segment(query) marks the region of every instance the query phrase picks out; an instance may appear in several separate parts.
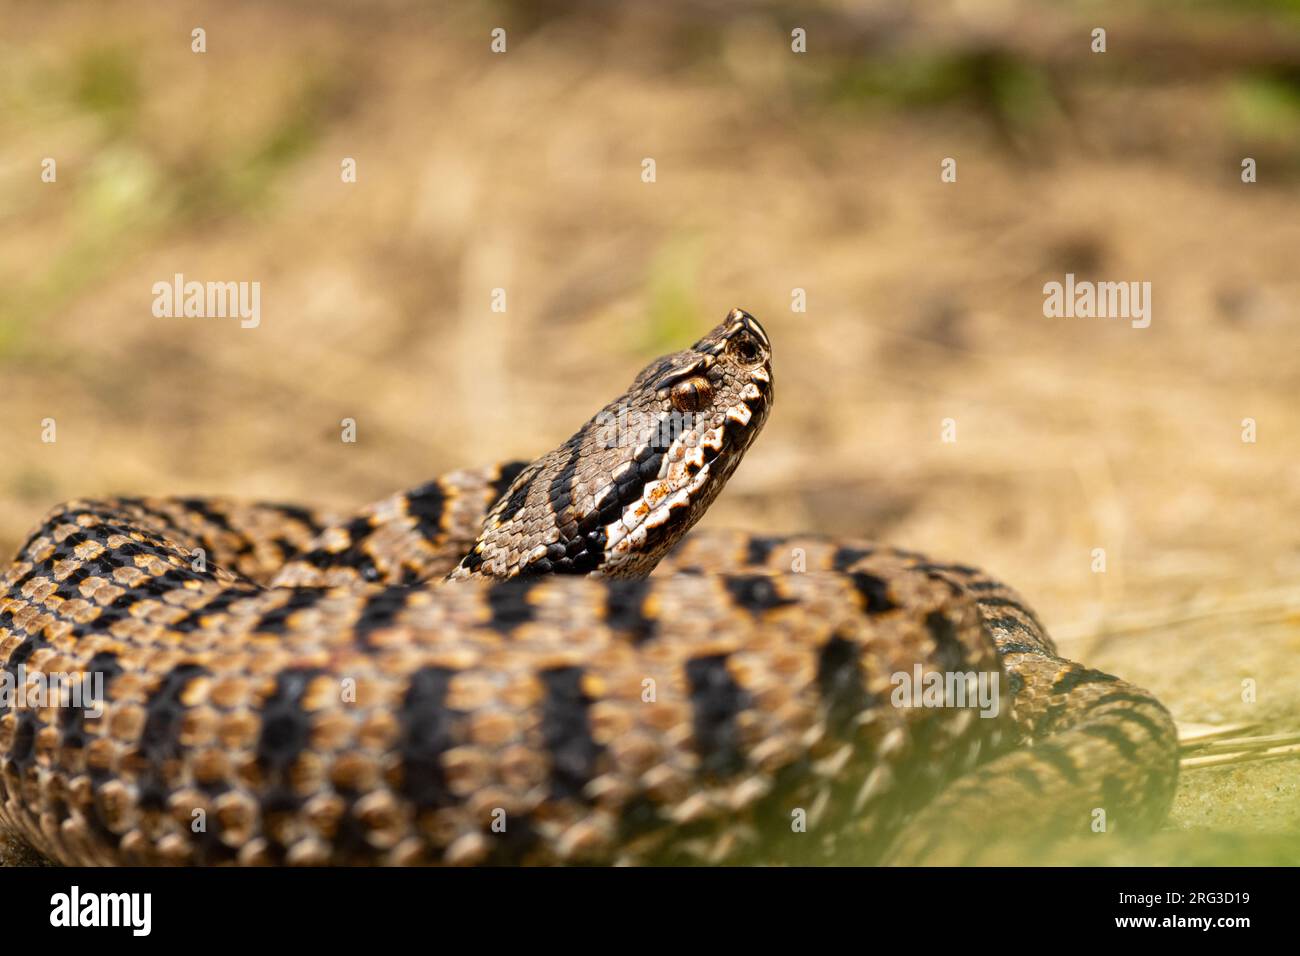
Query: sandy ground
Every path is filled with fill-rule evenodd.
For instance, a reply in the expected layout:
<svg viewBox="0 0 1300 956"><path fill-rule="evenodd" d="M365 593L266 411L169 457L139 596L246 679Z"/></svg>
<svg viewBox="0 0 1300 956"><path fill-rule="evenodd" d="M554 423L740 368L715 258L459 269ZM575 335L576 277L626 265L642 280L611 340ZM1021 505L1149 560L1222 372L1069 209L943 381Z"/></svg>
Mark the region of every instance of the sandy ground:
<svg viewBox="0 0 1300 956"><path fill-rule="evenodd" d="M834 36L813 29L807 55L790 53L789 17L746 4L710 4L713 14L611 12L549 20L520 4L436 14L395 2L363 15L338 2L279 10L240 2L86 9L18 7L0 45L0 346L0 551L10 553L47 508L65 497L106 493L222 493L353 506L459 465L537 454L564 438L654 354L691 340L737 304L759 315L774 341L778 403L765 433L707 519L708 526L865 535L982 565L1018 585L1072 656L1151 688L1184 724L1250 724L1249 734L1300 732L1300 466L1299 369L1300 99L1232 62L1195 70L1135 47L1150 27L1114 12L1111 52L1087 55L1088 19L1059 4L937 4L930 15L887 3ZM1291 758L1185 772L1162 860L1300 861L1300 761ZM261 322L154 317L152 286L174 276L262 283ZM1081 279L1151 282L1151 321L1043 317L1043 284ZM1160 21L1163 43L1205 51L1205 21L1172 15ZM1298 55L1283 31L1259 21L1230 21L1240 35L1268 41L1268 64ZM490 54L488 31L508 27L508 53ZM189 50L194 25L207 29L208 53ZM41 158L57 158L57 182L40 182ZM1242 157L1257 159L1258 183L1241 182ZM340 442L341 419L356 419L359 442ZM943 158L957 159L957 182L939 181ZM357 160L357 182L339 181L344 159ZM506 289L506 313L491 311L493 289ZM806 290L806 312L792 311L793 289Z"/></svg>

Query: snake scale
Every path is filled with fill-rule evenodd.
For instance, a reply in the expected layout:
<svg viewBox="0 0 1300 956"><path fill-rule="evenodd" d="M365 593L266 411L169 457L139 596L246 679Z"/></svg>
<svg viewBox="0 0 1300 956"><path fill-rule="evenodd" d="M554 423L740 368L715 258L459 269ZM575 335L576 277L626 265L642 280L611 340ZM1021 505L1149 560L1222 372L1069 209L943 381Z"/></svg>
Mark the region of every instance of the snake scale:
<svg viewBox="0 0 1300 956"><path fill-rule="evenodd" d="M1014 592L973 568L863 541L687 532L714 499L766 421L774 399L770 339L752 315L737 310L690 348L658 359L566 442L534 462L455 472L347 515L213 498L121 498L73 501L56 508L21 547L0 588L0 674L13 686L62 690L0 707L0 823L50 858L69 864L376 864L962 862L1009 841L1033 845L1088 832L1100 808L1113 829L1133 834L1159 825L1171 801L1177 773L1175 727L1157 699L1115 677L1060 658L1035 615ZM990 677L1003 692L989 714L947 697L908 707L896 696L906 678L934 673Z"/></svg>

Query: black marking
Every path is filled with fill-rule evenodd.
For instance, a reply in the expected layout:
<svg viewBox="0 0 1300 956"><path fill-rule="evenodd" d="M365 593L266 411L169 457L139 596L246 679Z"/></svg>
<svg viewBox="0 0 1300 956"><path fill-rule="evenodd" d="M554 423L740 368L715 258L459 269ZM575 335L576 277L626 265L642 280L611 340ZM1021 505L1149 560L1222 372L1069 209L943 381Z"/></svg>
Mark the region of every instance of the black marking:
<svg viewBox="0 0 1300 956"><path fill-rule="evenodd" d="M562 799L582 799L584 788L596 774L597 764L603 749L593 740L588 711L592 701L581 688L582 669L578 667L562 667L543 671L538 674L547 691L543 704L541 727L544 742L551 758L550 784L554 795Z"/></svg>
<svg viewBox="0 0 1300 956"><path fill-rule="evenodd" d="M528 596L533 587L540 581L536 578L520 577L494 583L487 589L487 597L492 616L491 622L494 627L507 634L516 627L533 619L536 611L528 602Z"/></svg>
<svg viewBox="0 0 1300 956"><path fill-rule="evenodd" d="M294 588L284 605L268 612L261 617L254 626L255 631L277 634L284 634L287 630L287 624L289 617L298 611L313 606L323 599L326 593L325 589L309 588Z"/></svg>
<svg viewBox="0 0 1300 956"><path fill-rule="evenodd" d="M764 575L738 575L724 577L724 584L737 605L757 615L778 608L798 604L794 599L782 597L777 592L772 578Z"/></svg>
<svg viewBox="0 0 1300 956"><path fill-rule="evenodd" d="M138 752L149 768L141 777L139 784L139 801L142 808L160 810L164 807L166 788L164 775L167 763L178 759L181 753L180 738L183 726L185 707L181 700L185 689L194 678L210 673L202 665L189 662L177 665L168 672L146 702L146 718L141 734Z"/></svg>
<svg viewBox="0 0 1300 956"><path fill-rule="evenodd" d="M37 648L48 645L43 638L36 634L29 634L13 649L4 667L16 680L17 674L17 669L28 661ZM11 612L6 612L6 620L0 622L9 624L13 621Z"/></svg>
<svg viewBox="0 0 1300 956"><path fill-rule="evenodd" d="M964 576L974 576L982 574L979 569L969 566L957 564L950 564L928 561L915 565L916 570L958 574ZM912 552L906 552L899 550L898 554L916 558L923 557Z"/></svg>
<svg viewBox="0 0 1300 956"><path fill-rule="evenodd" d="M1118 681L1118 677L1096 670L1079 667L1074 667L1056 680L1051 689L1053 694L1068 693L1077 687L1085 684L1114 682Z"/></svg>
<svg viewBox="0 0 1300 956"><path fill-rule="evenodd" d="M416 520L416 530L424 540L434 543L442 536L442 517L446 503L446 496L440 484L435 480L411 491L406 498L406 512Z"/></svg>
<svg viewBox="0 0 1300 956"><path fill-rule="evenodd" d="M1098 725L1081 727L1080 731L1089 736L1108 741L1127 759L1131 760L1137 756L1138 746L1130 739L1116 725Z"/></svg>
<svg viewBox="0 0 1300 956"><path fill-rule="evenodd" d="M409 587L399 586L391 586L367 596L355 627L356 636L363 641L373 632L393 626L399 613L404 610L412 591Z"/></svg>
<svg viewBox="0 0 1300 956"><path fill-rule="evenodd" d="M318 668L290 668L278 673L274 690L262 705L261 730L256 748L257 763L266 776L270 791L264 801L264 809L272 812L296 809L303 800L292 789L291 773L293 766L310 743L312 723L311 715L303 709L304 697L313 680L326 672Z"/></svg>
<svg viewBox="0 0 1300 956"><path fill-rule="evenodd" d="M182 632L189 632L198 628L203 617L227 612L236 602L252 597L259 592L251 589L245 590L227 588L210 594L209 599L203 606L191 609L186 615L170 625L170 629Z"/></svg>
<svg viewBox="0 0 1300 956"><path fill-rule="evenodd" d="M455 745L455 723L463 714L447 707L446 700L455 670L443 667L427 667L412 673L400 712L402 732L400 746L402 776L400 790L420 811L452 806L457 800L449 787L441 756Z"/></svg>
<svg viewBox="0 0 1300 956"><path fill-rule="evenodd" d="M781 539L768 537L751 537L748 541L746 559L747 564L759 566L765 566L777 545L781 543Z"/></svg>
<svg viewBox="0 0 1300 956"><path fill-rule="evenodd" d="M727 656L723 654L696 658L686 661L686 671L693 709L693 732L695 749L701 759L700 772L707 776L728 776L744 769L745 759L740 748L741 742L736 719L740 712L752 705L751 695L737 684L727 668Z"/></svg>
<svg viewBox="0 0 1300 956"><path fill-rule="evenodd" d="M1107 719L1115 718L1137 724L1143 727L1153 739L1160 740L1170 736L1168 724L1159 722L1146 714L1129 708L1125 708L1106 714ZM1102 706L1120 703L1130 703L1155 708L1166 714L1162 706L1152 699L1138 694L1118 692L1104 696L1090 703L1086 708L1086 712L1090 712Z"/></svg>
<svg viewBox="0 0 1300 956"><path fill-rule="evenodd" d="M536 463L520 473L507 491L509 495L508 500L503 495L494 508L502 508L495 514L493 519L496 524L503 525L509 522L525 507L529 495L541 471L540 463Z"/></svg>
<svg viewBox="0 0 1300 956"><path fill-rule="evenodd" d="M1014 617L1004 616L995 618L985 617L984 622L988 629L999 629L1023 633L1038 639L1039 635L1032 625Z"/></svg>
<svg viewBox="0 0 1300 956"><path fill-rule="evenodd" d="M1037 758L1054 768L1064 776L1069 783L1073 785L1079 783L1079 769L1069 755L1054 744L1049 743L1033 748L1029 751Z"/></svg>
<svg viewBox="0 0 1300 956"><path fill-rule="evenodd" d="M206 522L222 530L239 534L231 525L226 515L212 509L206 499L196 498L178 499L180 504L187 509L196 513ZM166 519L169 526L179 531L184 531L173 521L168 519L166 515L140 505L141 510L160 519Z"/></svg>
<svg viewBox="0 0 1300 956"><path fill-rule="evenodd" d="M347 534L349 541L348 546L336 552L319 547L302 555L297 559L323 570L342 566L354 568L364 579L372 581L378 580L382 575L372 557L364 548L366 542L375 529L371 516L361 515L339 527Z"/></svg>
<svg viewBox="0 0 1300 956"><path fill-rule="evenodd" d="M863 599L865 610L869 613L881 613L895 609L899 606L888 595L888 583L883 579L872 574L859 571L848 575L854 586Z"/></svg>
<svg viewBox="0 0 1300 956"><path fill-rule="evenodd" d="M501 466L497 478L490 485L494 492L493 505L508 491L510 487L528 465L529 461L512 461Z"/></svg>
<svg viewBox="0 0 1300 956"><path fill-rule="evenodd" d="M977 599L978 603L981 608L1003 607L1008 607L1019 612L1032 619L1035 615L1031 609L1019 602L1011 598L996 596L990 597L981 597Z"/></svg>
<svg viewBox="0 0 1300 956"><path fill-rule="evenodd" d="M832 569L838 572L844 572L866 558L874 554L874 549L843 546L837 548L832 557Z"/></svg>
<svg viewBox="0 0 1300 956"><path fill-rule="evenodd" d="M591 509L576 523L576 533L588 539L597 534L598 538L584 544L587 556L583 561L575 556L573 569L563 567L563 561L555 568L558 573L588 573L601 565L605 559L604 548L607 538L604 528L624 512L627 506L642 498L647 484L656 479L661 469L664 456L671 447L674 437L674 426L681 423L672 414L666 413L659 416L652 428L648 443L637 450L634 458L635 466L627 470L599 509ZM652 551L664 535L672 533L671 527L676 522L670 517L662 526L648 529L643 551ZM572 479L566 479L565 474L574 463L571 459L551 483L550 496L554 504L559 492L570 487ZM556 513L561 533L567 539L573 537L572 516Z"/></svg>
<svg viewBox="0 0 1300 956"><path fill-rule="evenodd" d="M966 651L958 637L956 627L951 619L944 612L932 611L925 617L925 625L936 645L934 665L938 670L949 671L964 670L967 656Z"/></svg>
<svg viewBox="0 0 1300 956"><path fill-rule="evenodd" d="M1021 654L1025 653L1043 655L1043 650L1041 647L1017 642L995 642L996 649L1000 655L1015 654Z"/></svg>
<svg viewBox="0 0 1300 956"><path fill-rule="evenodd" d="M36 712L31 709L24 709L19 712L9 751L9 757L15 769L20 773L26 771L35 762L35 740L37 728Z"/></svg>
<svg viewBox="0 0 1300 956"><path fill-rule="evenodd" d="M64 708L61 713L61 738L63 746L74 749L82 749L90 740L85 725L87 711L95 708L96 703L104 700L95 692L101 690L106 694L111 681L124 672L115 653L102 651L94 655L86 665L82 683L82 695L81 706ZM92 779L108 774L106 769L92 768L90 772Z"/></svg>
<svg viewBox="0 0 1300 956"><path fill-rule="evenodd" d="M582 459L582 443L576 436L569 439L568 458L564 458L564 465L551 477L550 484L546 486L546 498L551 504L551 512L561 535L567 538L572 537L578 527L573 517L573 483L577 476L577 467Z"/></svg>
<svg viewBox="0 0 1300 956"><path fill-rule="evenodd" d="M656 622L644 614L644 601L650 589L650 583L647 579L629 578L618 578L606 580L606 620L611 628L628 633L634 643L640 643L654 635L656 628Z"/></svg>
<svg viewBox="0 0 1300 956"><path fill-rule="evenodd" d="M309 529L313 536L320 533L324 529L316 519L310 510L295 505L283 503L268 503L266 506L304 525Z"/></svg>
<svg viewBox="0 0 1300 956"><path fill-rule="evenodd" d="M834 634L820 650L818 660L817 683L822 700L827 708L828 724L835 734L844 735L854 720L870 703L860 666L861 647L855 642Z"/></svg>
<svg viewBox="0 0 1300 956"><path fill-rule="evenodd" d="M953 596L958 596L962 594L963 590L962 586L946 575L939 572L927 571L925 573L929 579L945 585Z"/></svg>
<svg viewBox="0 0 1300 956"><path fill-rule="evenodd" d="M483 554L477 550L471 550L461 561L459 566L467 571L473 572L483 563L484 559Z"/></svg>

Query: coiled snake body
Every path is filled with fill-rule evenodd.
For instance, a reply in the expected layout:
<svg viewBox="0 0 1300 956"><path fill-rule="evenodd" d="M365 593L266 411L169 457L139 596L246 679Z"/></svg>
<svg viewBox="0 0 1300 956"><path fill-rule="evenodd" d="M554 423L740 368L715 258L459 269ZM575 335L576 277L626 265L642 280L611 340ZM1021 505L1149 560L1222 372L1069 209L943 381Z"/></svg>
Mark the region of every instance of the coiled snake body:
<svg viewBox="0 0 1300 956"><path fill-rule="evenodd" d="M717 533L681 538L713 499L765 422L773 400L770 341L754 318L737 310L690 349L659 359L565 444L532 463L454 473L340 519L292 506L207 499L77 500L57 508L21 548L0 587L0 675L13 687L51 691L0 704L0 823L62 863L332 863L947 862L975 859L990 845L1088 833L1099 808L1118 831L1148 830L1164 819L1176 777L1175 733L1167 712L1149 695L1109 675L1060 659L1034 615L1013 592L973 569L862 542ZM950 694L987 677L1002 689L999 706L982 711ZM898 696L910 678L948 677L948 697Z"/></svg>

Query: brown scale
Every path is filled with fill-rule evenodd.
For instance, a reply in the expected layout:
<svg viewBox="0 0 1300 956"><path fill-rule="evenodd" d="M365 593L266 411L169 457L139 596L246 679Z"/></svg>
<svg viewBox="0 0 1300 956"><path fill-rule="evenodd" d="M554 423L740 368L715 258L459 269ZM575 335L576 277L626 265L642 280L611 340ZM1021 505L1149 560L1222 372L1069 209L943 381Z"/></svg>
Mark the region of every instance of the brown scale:
<svg viewBox="0 0 1300 956"><path fill-rule="evenodd" d="M122 499L72 502L51 513L0 578L0 669L34 681L59 672L92 689L103 678L102 714L73 706L0 707L0 821L49 857L67 863L430 863L964 861L998 845L1037 843L1085 829L1100 805L1124 833L1157 826L1170 801L1176 765L1172 724L1158 701L1117 679L1058 658L1035 616L1013 592L975 570L868 543L716 533L682 537L716 495L765 421L773 398L769 340L755 319L738 310L690 349L654 361L607 410L632 409L651 422L677 413L681 427L650 441L634 428L610 444L598 418L538 462L454 473L346 516L220 499ZM894 706L895 678L921 668L997 675L1010 703L988 719L968 708Z"/></svg>

